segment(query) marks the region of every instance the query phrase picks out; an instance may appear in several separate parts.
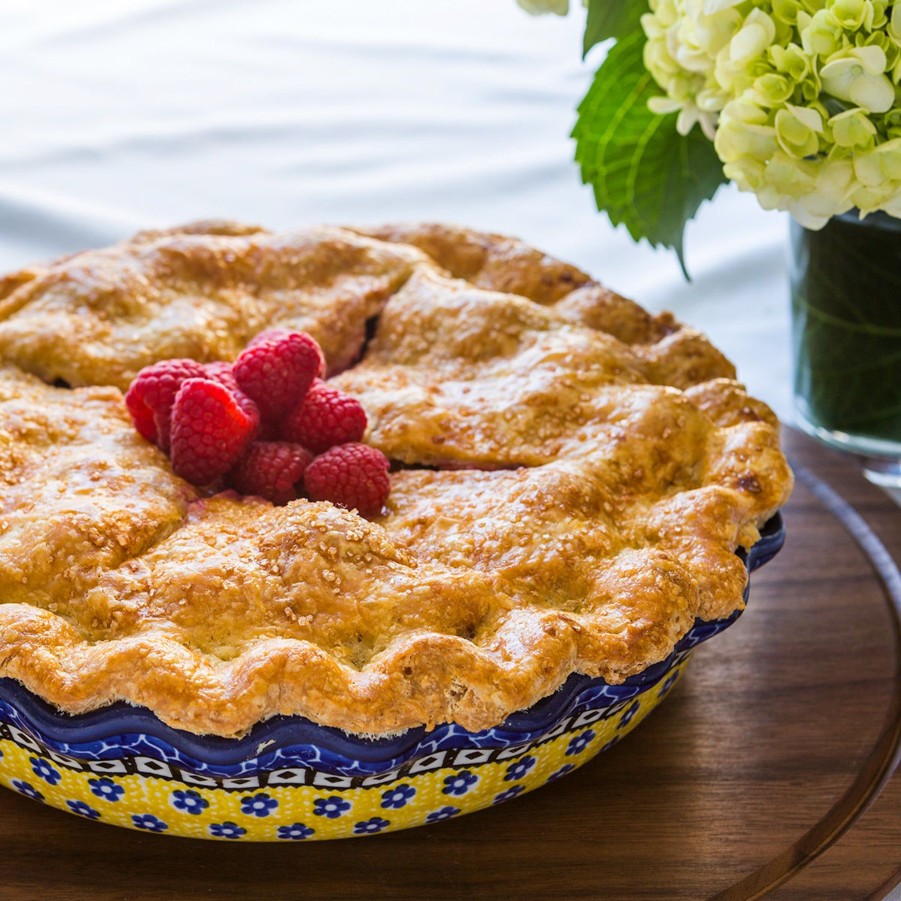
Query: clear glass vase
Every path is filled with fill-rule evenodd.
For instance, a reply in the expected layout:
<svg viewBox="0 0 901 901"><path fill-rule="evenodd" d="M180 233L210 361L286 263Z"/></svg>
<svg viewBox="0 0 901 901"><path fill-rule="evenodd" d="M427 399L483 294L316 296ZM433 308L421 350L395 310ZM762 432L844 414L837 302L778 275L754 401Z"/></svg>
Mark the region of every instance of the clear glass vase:
<svg viewBox="0 0 901 901"><path fill-rule="evenodd" d="M792 221L790 263L795 400L803 428L828 444L861 455L867 477L881 484L901 487L901 221L882 213L871 214L861 220L855 211L833 218L821 231L811 231Z"/></svg>

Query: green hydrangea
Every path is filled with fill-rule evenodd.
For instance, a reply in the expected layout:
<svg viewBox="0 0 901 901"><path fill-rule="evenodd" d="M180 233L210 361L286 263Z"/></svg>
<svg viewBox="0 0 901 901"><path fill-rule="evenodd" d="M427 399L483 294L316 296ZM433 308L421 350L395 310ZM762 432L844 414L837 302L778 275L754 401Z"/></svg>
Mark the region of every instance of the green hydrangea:
<svg viewBox="0 0 901 901"><path fill-rule="evenodd" d="M697 123L713 142L727 176L743 190L756 192L762 207L788 210L804 226L818 229L833 216L856 207L864 214L880 209L901 218L901 4L885 0L650 0L650 10L641 20L647 38L643 62L666 94L648 103L658 113L678 111L677 129L686 135Z"/></svg>

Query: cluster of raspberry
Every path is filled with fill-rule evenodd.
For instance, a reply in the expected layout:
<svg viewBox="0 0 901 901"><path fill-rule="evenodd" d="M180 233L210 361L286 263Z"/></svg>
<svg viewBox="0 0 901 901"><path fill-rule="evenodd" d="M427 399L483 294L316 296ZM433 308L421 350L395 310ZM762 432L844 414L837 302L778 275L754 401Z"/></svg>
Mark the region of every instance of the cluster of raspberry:
<svg viewBox="0 0 901 901"><path fill-rule="evenodd" d="M372 517L382 512L390 490L389 461L379 450L361 442L367 427L367 416L359 401L324 382L325 361L319 345L309 334L271 329L258 334L233 362L201 363L191 359L164 360L142 369L130 386L124 400L139 433L169 455L175 474L199 486L229 487L245 495L260 496L281 505L304 495L313 500L325 500Z"/></svg>

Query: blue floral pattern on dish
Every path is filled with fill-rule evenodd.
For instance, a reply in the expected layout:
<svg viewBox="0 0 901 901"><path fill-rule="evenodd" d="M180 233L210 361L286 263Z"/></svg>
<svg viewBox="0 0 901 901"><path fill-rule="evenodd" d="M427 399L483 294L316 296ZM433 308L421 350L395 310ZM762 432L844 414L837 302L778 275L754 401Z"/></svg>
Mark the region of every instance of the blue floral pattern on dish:
<svg viewBox="0 0 901 901"><path fill-rule="evenodd" d="M581 753L593 741L596 736L595 732L589 729L573 737L570 741L565 754L571 756Z"/></svg>
<svg viewBox="0 0 901 901"><path fill-rule="evenodd" d="M527 756L511 764L508 768L503 781L515 781L524 778L536 763L536 758Z"/></svg>
<svg viewBox="0 0 901 901"><path fill-rule="evenodd" d="M402 784L382 794L381 807L388 809L402 809L416 794L416 789L408 784Z"/></svg>
<svg viewBox="0 0 901 901"><path fill-rule="evenodd" d="M359 835L374 834L381 831L390 825L390 821L379 817L373 817L368 820L356 823L354 827L354 834Z"/></svg>
<svg viewBox="0 0 901 901"><path fill-rule="evenodd" d="M29 761L36 776L37 776L52 786L57 784L62 779L61 774L46 761L42 758L30 757Z"/></svg>
<svg viewBox="0 0 901 901"><path fill-rule="evenodd" d="M90 819L98 819L101 815L99 812L83 801L79 800L67 800L66 804L72 812Z"/></svg>
<svg viewBox="0 0 901 901"><path fill-rule="evenodd" d="M254 796L241 798L241 813L247 815L253 815L261 818L269 816L278 806L278 801L267 794L263 793Z"/></svg>
<svg viewBox="0 0 901 901"><path fill-rule="evenodd" d="M107 778L94 779L89 780L89 785L93 794L102 799L112 802L120 801L126 790L120 785Z"/></svg>
<svg viewBox="0 0 901 901"><path fill-rule="evenodd" d="M444 794L460 796L465 795L478 781L478 776L465 770L461 772L449 776L444 779L444 787L442 790Z"/></svg>
<svg viewBox="0 0 901 901"><path fill-rule="evenodd" d="M201 796L198 792L191 790L175 790L172 794L172 804L176 809L193 815L197 815L201 814L203 810L209 807L209 802Z"/></svg>
<svg viewBox="0 0 901 901"><path fill-rule="evenodd" d="M434 823L442 820L451 818L460 813L460 809L452 806L446 806L432 812L427 815L426 820L429 823Z"/></svg>
<svg viewBox="0 0 901 901"><path fill-rule="evenodd" d="M315 830L302 823L296 823L291 825L278 827L277 832L277 838L284 840L303 840L308 838L314 834Z"/></svg>
<svg viewBox="0 0 901 901"><path fill-rule="evenodd" d="M524 791L524 786L520 785L515 785L496 795L492 803L496 805L516 797Z"/></svg>
<svg viewBox="0 0 901 901"><path fill-rule="evenodd" d="M209 830L211 835L218 838L233 839L237 839L246 834L247 830L234 822L226 821L227 822L214 824L210 825Z"/></svg>
<svg viewBox="0 0 901 901"><path fill-rule="evenodd" d="M24 796L40 801L44 800L44 795L40 792L29 783L22 780L14 779L11 783L16 790Z"/></svg>
<svg viewBox="0 0 901 901"><path fill-rule="evenodd" d="M636 700L623 715L616 728L618 729L622 729L630 723L640 708L640 703Z"/></svg>
<svg viewBox="0 0 901 901"><path fill-rule="evenodd" d="M562 777L575 769L575 766L571 764L565 764L547 777L546 783L550 783Z"/></svg>
<svg viewBox="0 0 901 901"><path fill-rule="evenodd" d="M658 697L662 697L668 693L680 676L678 673L673 673L665 679L660 688L658 693Z"/></svg>
<svg viewBox="0 0 901 901"><path fill-rule="evenodd" d="M351 809L351 803L337 796L333 796L325 799L321 798L314 801L314 807L313 814L319 816L324 816L330 819L335 819L340 817L345 813Z"/></svg>
<svg viewBox="0 0 901 901"><path fill-rule="evenodd" d="M131 817L135 828L156 833L162 832L168 829L168 825L157 817L151 814L136 814Z"/></svg>

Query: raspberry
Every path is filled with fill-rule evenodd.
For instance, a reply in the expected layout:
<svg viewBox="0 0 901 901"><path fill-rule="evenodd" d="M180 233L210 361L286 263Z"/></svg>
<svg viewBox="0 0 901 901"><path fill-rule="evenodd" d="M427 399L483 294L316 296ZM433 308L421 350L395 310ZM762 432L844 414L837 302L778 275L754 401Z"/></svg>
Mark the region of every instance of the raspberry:
<svg viewBox="0 0 901 901"><path fill-rule="evenodd" d="M297 485L301 483L305 470L313 458L312 454L300 445L283 442L258 441L251 444L249 450L230 474L229 483L239 492L246 495L255 495L263 497L275 504L284 504L298 497Z"/></svg>
<svg viewBox="0 0 901 901"><path fill-rule="evenodd" d="M312 500L327 500L348 509L357 509L362 515L373 516L381 513L390 492L389 461L379 450L367 445L356 443L349 443L334 447L314 459L307 468L304 477L304 482L307 493Z"/></svg>
<svg viewBox="0 0 901 901"><path fill-rule="evenodd" d="M125 402L139 433L147 440L168 452L170 441L171 410L177 393L181 385L186 379L204 377L204 366L191 359L172 359L158 362L141 370L131 384L125 396Z"/></svg>
<svg viewBox="0 0 901 901"><path fill-rule="evenodd" d="M246 414L253 419L256 424L253 437L258 437L260 433L260 412L256 403L240 389L234 376L232 364L224 361L215 361L204 365L204 377L220 383L230 391Z"/></svg>
<svg viewBox="0 0 901 901"><path fill-rule="evenodd" d="M242 455L252 439L256 423L242 408L233 394L222 384L206 378L190 378L183 382L177 393L172 410L171 457L173 469L177 475L197 485L209 484L227 472Z"/></svg>
<svg viewBox="0 0 901 901"><path fill-rule="evenodd" d="M233 373L239 387L257 403L264 419L273 422L284 416L301 401L316 377L322 375L325 364L321 350L313 338L303 333L277 333L271 338L250 345L241 352L233 365Z"/></svg>
<svg viewBox="0 0 901 901"><path fill-rule="evenodd" d="M226 385L226 387L237 388L237 383L234 377L231 363L224 361L215 361L203 364L205 373L205 377Z"/></svg>
<svg viewBox="0 0 901 901"><path fill-rule="evenodd" d="M317 382L310 390L303 401L289 416L282 429L282 434L285 440L301 444L316 453L320 453L333 446L361 441L367 426L367 415L360 402L323 382Z"/></svg>

